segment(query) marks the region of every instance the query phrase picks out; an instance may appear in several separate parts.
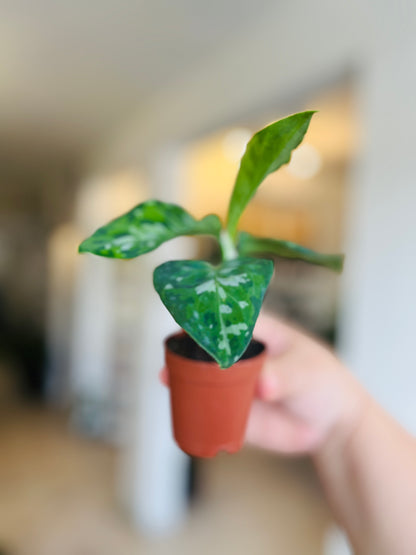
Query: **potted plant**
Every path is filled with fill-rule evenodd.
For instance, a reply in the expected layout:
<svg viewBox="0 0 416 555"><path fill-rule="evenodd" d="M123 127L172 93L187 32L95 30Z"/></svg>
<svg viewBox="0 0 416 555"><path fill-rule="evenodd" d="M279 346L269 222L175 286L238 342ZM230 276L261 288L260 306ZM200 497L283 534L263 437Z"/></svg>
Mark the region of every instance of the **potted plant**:
<svg viewBox="0 0 416 555"><path fill-rule="evenodd" d="M299 259L338 271L342 270L343 256L319 254L296 244L276 239L259 238L247 233L237 231L238 222L243 211L266 176L290 161L291 153L302 141L314 112L306 111L289 116L269 125L255 134L249 142L242 158L229 205L227 218L224 228L217 215L208 215L198 221L180 206L155 200L145 202L100 228L79 245L79 252L114 258L130 259L150 252L166 241L182 235L211 235L220 245L222 260L217 266L201 260L185 260L169 261L154 269L153 284L162 301L175 320L184 331L168 338L165 343L167 367L169 374L174 434L177 442L184 451L195 456L212 457L220 450L234 452L240 449L257 376L263 364L265 353L264 345L251 338L267 287L273 274L273 256Z"/></svg>

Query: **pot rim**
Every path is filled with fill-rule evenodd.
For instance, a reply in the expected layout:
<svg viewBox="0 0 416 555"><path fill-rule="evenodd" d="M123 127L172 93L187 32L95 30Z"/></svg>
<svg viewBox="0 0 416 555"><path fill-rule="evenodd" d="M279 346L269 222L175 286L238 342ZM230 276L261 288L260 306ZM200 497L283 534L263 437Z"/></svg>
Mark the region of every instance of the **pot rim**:
<svg viewBox="0 0 416 555"><path fill-rule="evenodd" d="M253 339L262 346L262 350L254 356L244 359L237 360L232 366L222 369L215 360L209 361L203 361L184 356L184 355L177 353L169 348L168 343L172 338L188 335L183 329L167 336L164 341L164 345L166 354L169 354L169 357L174 357L189 364L200 366L207 367L212 371L220 371L221 373L230 371L238 365L240 368L246 366L251 365L254 361L266 356L267 348L264 342L254 338Z"/></svg>

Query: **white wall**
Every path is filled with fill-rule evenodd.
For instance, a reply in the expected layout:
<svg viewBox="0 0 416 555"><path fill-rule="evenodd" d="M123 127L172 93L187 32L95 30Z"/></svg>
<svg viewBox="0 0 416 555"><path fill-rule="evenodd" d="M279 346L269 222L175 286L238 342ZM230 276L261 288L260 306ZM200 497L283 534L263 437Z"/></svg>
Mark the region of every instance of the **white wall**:
<svg viewBox="0 0 416 555"><path fill-rule="evenodd" d="M370 65L360 77L359 86L362 115L366 132L364 152L355 171L354 188L351 198L349 224L350 230L344 292L344 320L342 324L342 350L351 366L378 399L416 434L416 411L414 407L414 391L416 383L416 354L415 347L416 325L416 159L415 155L416 135L416 66L407 62L410 53L416 52L416 38L404 38Z"/></svg>

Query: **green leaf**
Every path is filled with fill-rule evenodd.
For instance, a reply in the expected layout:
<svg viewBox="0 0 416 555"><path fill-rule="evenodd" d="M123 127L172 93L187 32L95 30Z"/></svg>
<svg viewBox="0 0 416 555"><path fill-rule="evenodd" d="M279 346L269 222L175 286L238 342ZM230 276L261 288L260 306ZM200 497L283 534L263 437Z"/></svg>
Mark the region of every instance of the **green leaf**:
<svg viewBox="0 0 416 555"><path fill-rule="evenodd" d="M222 224L216 215L208 215L199 221L194 219L189 213L179 206L155 200L151 200L138 205L127 213L113 220L98 230L80 244L79 253L89 252L98 255L113 258L130 259L154 250L163 243L173 238L184 235L198 235L203 234L212 235L218 238Z"/></svg>
<svg viewBox="0 0 416 555"><path fill-rule="evenodd" d="M290 160L291 153L301 142L308 128L311 119L315 111L305 111L282 119L266 127L255 134L249 142L243 155L230 202L227 221L227 228L232 238L235 237L238 221L243 211L261 183L269 174L275 171Z"/></svg>
<svg viewBox="0 0 416 555"><path fill-rule="evenodd" d="M273 261L252 258L241 258L223 262L218 268L204 261L172 261L164 263L155 269L153 281L162 301L178 324L204 349L217 361L221 368L227 368L241 358L251 340L253 329L259 313L265 292L273 273Z"/></svg>
<svg viewBox="0 0 416 555"><path fill-rule="evenodd" d="M302 260L310 263L328 268L337 272L341 272L343 268L344 255L338 254L321 254L292 242L265 238L258 238L246 232L241 232L238 237L238 250L241 256L249 256L255 254L272 254L276 256L287 258Z"/></svg>

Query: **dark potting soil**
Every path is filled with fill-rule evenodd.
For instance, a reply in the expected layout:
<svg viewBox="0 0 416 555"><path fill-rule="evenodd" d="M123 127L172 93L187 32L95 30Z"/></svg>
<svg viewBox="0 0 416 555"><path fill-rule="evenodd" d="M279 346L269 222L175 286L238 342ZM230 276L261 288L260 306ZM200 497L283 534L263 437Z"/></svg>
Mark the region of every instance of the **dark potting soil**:
<svg viewBox="0 0 416 555"><path fill-rule="evenodd" d="M183 334L184 335L175 336L168 339L167 344L168 348L173 352L179 355L195 360L208 362L212 362L215 360L193 340L190 336ZM263 344L256 340L252 339L249 345L240 360L252 358L260 354L265 348Z"/></svg>

